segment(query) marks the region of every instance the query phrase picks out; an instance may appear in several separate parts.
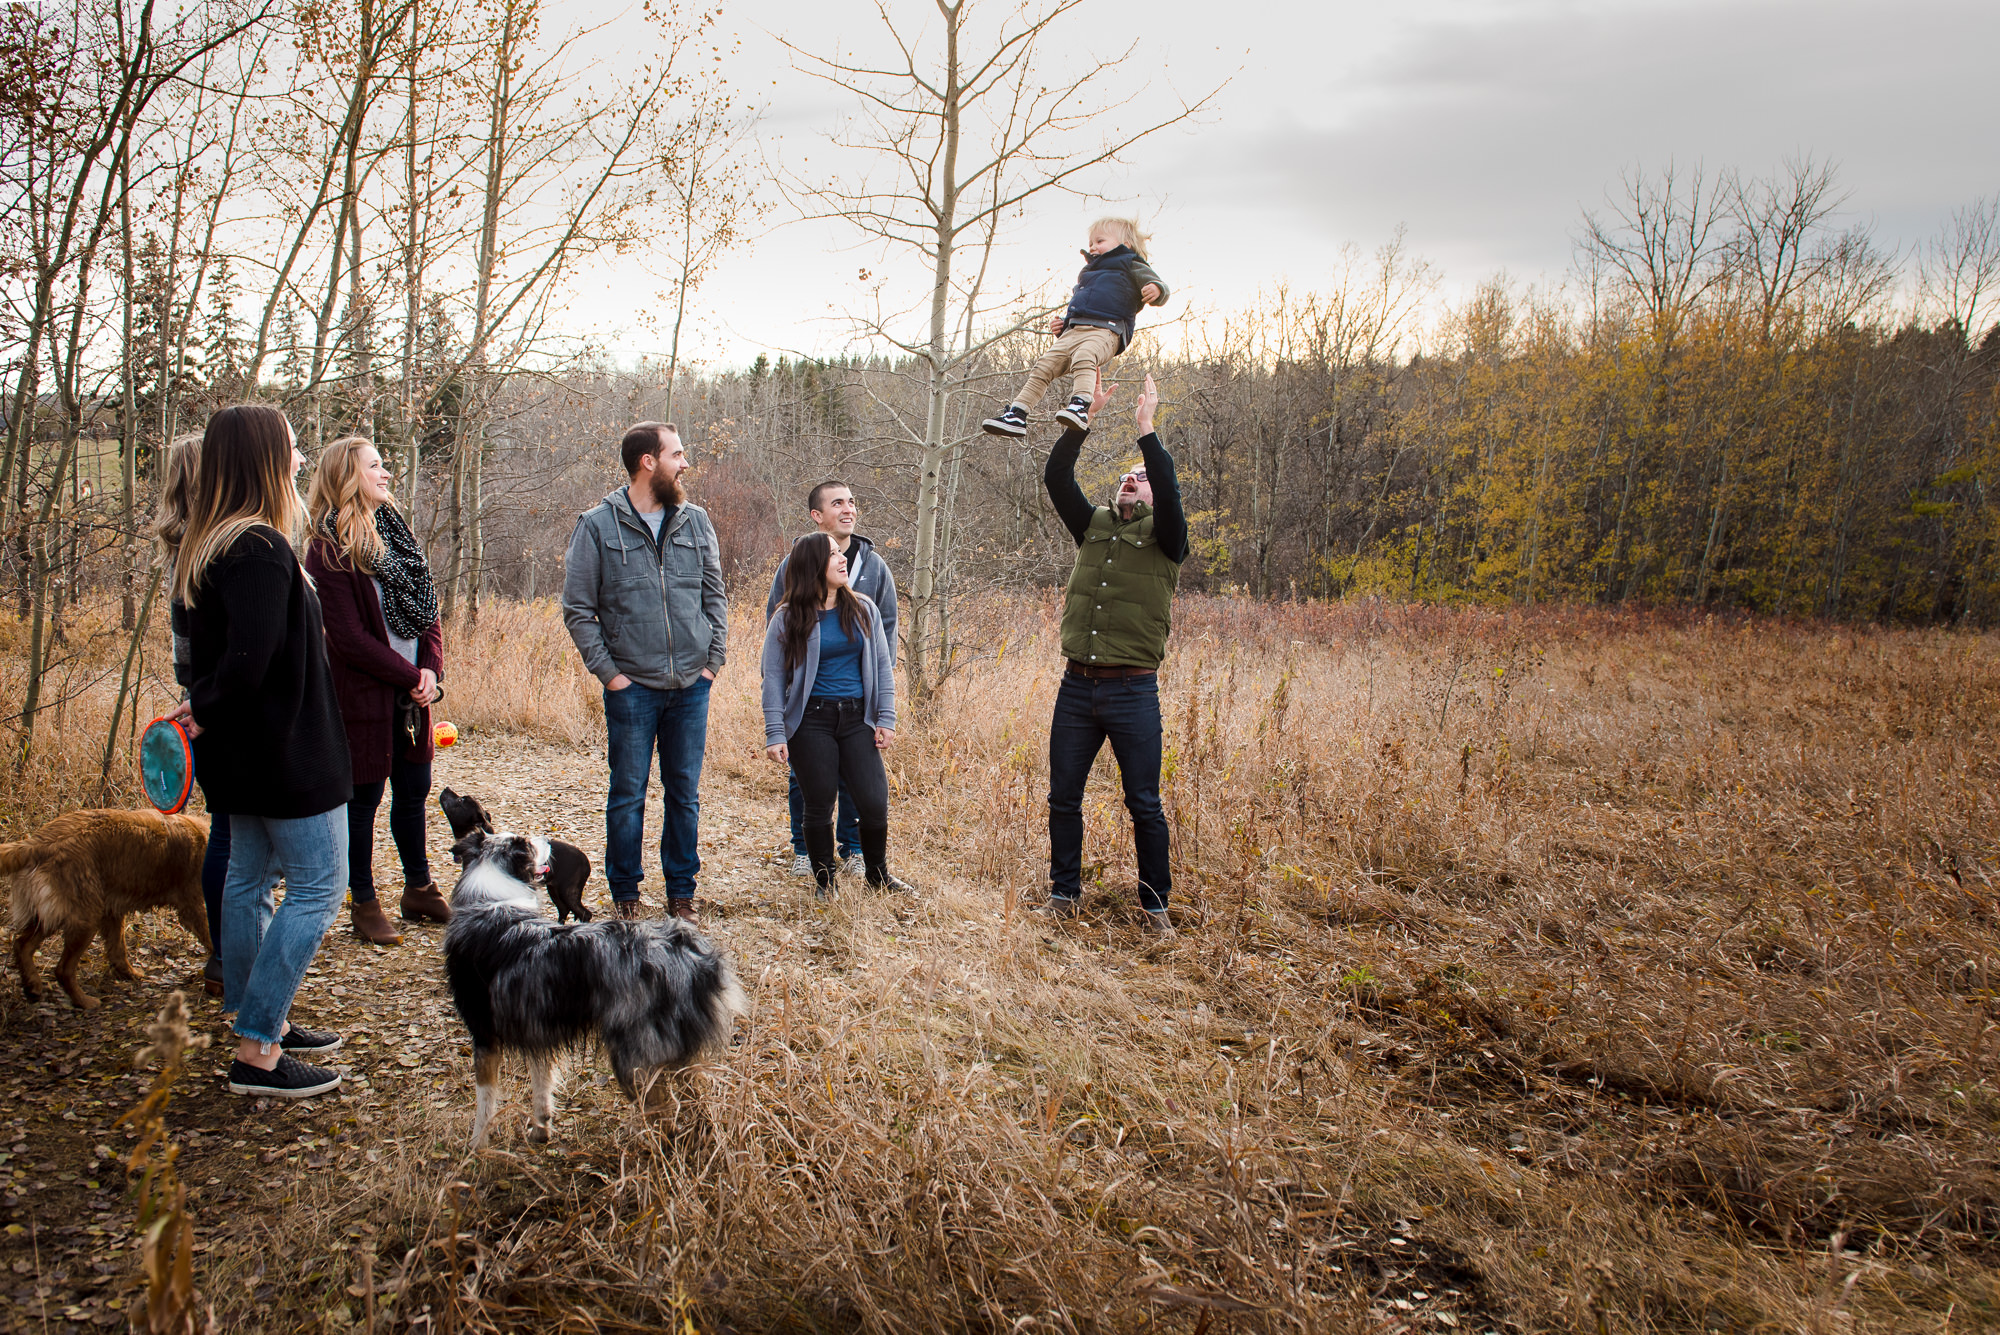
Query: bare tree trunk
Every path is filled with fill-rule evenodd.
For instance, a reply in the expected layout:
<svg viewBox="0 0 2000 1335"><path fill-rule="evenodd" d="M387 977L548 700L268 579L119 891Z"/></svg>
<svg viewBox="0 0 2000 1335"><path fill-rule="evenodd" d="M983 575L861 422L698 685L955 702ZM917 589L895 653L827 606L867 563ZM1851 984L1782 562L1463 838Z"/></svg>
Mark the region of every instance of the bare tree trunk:
<svg viewBox="0 0 2000 1335"><path fill-rule="evenodd" d="M405 315L401 356L402 459L405 508L414 513L420 464L418 415L422 406L416 398L416 350L420 325L425 261L420 247L421 219L428 213L428 198L419 206L418 126L419 114L420 7L410 7L410 42L406 55L407 115L405 137L405 226L403 254L405 293Z"/></svg>
<svg viewBox="0 0 2000 1335"><path fill-rule="evenodd" d="M443 620L448 624L452 621L456 610L465 554L463 500L465 472L465 453L464 424L461 418L454 441L448 499L448 519L450 538L446 583L442 611Z"/></svg>
<svg viewBox="0 0 2000 1335"><path fill-rule="evenodd" d="M485 443L484 418L482 414L480 426L474 433L474 458L471 472L470 523L470 563L467 598L468 619L476 624L484 591L484 548L482 518Z"/></svg>
<svg viewBox="0 0 2000 1335"><path fill-rule="evenodd" d="M135 296L135 275L129 161L120 161L120 207L122 226L121 244L123 273L121 385L121 535L124 543L121 576L121 628L130 631L136 623L135 589L136 535L134 496L136 485L136 452L138 445L138 417L136 391L136 369L133 364L133 312ZM162 328L160 334L164 356L168 332Z"/></svg>
<svg viewBox="0 0 2000 1335"><path fill-rule="evenodd" d="M99 802L108 804L110 797L109 771L115 751L118 732L129 693L135 722L138 709L138 691L133 679L148 620L165 571L157 565L153 568L139 614L130 630L130 635L121 673L119 689L106 739L100 774Z"/></svg>
<svg viewBox="0 0 2000 1335"><path fill-rule="evenodd" d="M461 465L453 489L454 585L461 568L468 573L468 614L476 620L479 595L479 507L487 397L492 389L487 376L487 359L492 333L494 287L500 258L499 216L507 193L507 169L512 148L516 55L524 25L532 20L535 6L507 0L495 54L496 82L490 97L480 233L478 243L473 335L466 365L467 383L464 403L472 410L462 415L457 447ZM469 522L462 517L469 488L471 512ZM468 562L467 541L473 548Z"/></svg>
<svg viewBox="0 0 2000 1335"><path fill-rule="evenodd" d="M32 530L30 576L27 585L31 600L31 621L27 681L21 712L22 728L17 764L24 768L31 755L53 628L50 624L50 599L55 551L60 542L53 520L65 477L74 464L77 442L77 424L73 418L67 428L57 469Z"/></svg>
<svg viewBox="0 0 2000 1335"><path fill-rule="evenodd" d="M927 357L928 391L925 430L920 463L908 680L910 692L920 702L932 686L932 664L929 654L936 584L938 526L943 465L947 454L946 425L950 401L950 357L946 341L952 294L951 281L960 187L958 173L963 88L959 52L963 4L938 3L946 22L943 78L937 90L942 148L938 177L933 279Z"/></svg>

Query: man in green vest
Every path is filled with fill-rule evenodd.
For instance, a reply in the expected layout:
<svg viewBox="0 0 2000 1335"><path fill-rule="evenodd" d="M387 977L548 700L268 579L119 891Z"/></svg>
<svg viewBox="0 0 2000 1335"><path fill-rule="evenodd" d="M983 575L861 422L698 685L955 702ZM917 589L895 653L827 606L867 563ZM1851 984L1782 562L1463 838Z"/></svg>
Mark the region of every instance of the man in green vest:
<svg viewBox="0 0 2000 1335"><path fill-rule="evenodd" d="M1158 393L1150 375L1135 413L1142 463L1123 475L1111 506L1092 506L1075 480L1075 466L1087 431L1071 429L1058 440L1045 467L1045 487L1060 518L1078 543L1078 556L1067 587L1060 636L1066 667L1053 713L1049 740L1050 916L1067 919L1079 910L1084 787L1096 756L1108 738L1119 768L1127 807L1133 821L1139 896L1148 931L1172 935L1167 909L1171 886L1168 828L1159 795L1163 734L1156 676L1171 628L1171 601L1188 547L1187 526L1172 459L1152 430ZM1092 421L1113 395L1109 384L1100 384L1091 408Z"/></svg>

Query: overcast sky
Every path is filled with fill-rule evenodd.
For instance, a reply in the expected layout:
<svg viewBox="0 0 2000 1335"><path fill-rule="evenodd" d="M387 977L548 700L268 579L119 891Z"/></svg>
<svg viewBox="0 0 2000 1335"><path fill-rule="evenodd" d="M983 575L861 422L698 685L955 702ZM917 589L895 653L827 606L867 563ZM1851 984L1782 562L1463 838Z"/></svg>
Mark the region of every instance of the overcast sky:
<svg viewBox="0 0 2000 1335"><path fill-rule="evenodd" d="M1600 209L1623 171L1694 165L1769 175L1790 155L1832 160L1848 193L1846 221L1871 224L1884 246L1906 248L1937 230L1953 209L2000 191L2000 146L1992 107L2000 59L2000 3L1950 0L1344 0L1155 0L1142 6L1087 0L1069 28L1079 58L1139 42L1131 68L1115 85L1130 117L1230 81L1201 123L1164 132L1129 154L1129 165L1088 182L1101 201L1048 197L1013 230L1001 261L1019 284L1072 282L1084 226L1105 201L1141 212L1154 236L1152 256L1182 310L1239 310L1276 281L1309 290L1332 269L1344 244L1373 249L1404 225L1409 248L1444 271L1444 299L1502 271L1519 283L1562 281L1582 209ZM880 260L835 226L778 224L724 264L695 298L697 355L719 365L747 362L759 351L838 353L851 338L839 313L860 299L857 270ZM823 139L853 107L849 96L807 77L775 37L816 52L880 53L885 33L874 6L861 0L766 0L726 10L723 22L742 45L723 67L741 94L765 106L760 145L789 164L824 152ZM572 305L571 322L627 357L656 348L620 311L659 284L629 264L592 275ZM935 14L929 0L887 0L899 22Z"/></svg>

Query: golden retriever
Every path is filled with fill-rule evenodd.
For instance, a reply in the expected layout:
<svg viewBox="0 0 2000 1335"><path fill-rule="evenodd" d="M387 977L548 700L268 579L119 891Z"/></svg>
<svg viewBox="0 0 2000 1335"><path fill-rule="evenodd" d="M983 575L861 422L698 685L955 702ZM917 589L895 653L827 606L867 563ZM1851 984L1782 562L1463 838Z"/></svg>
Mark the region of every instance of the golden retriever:
<svg viewBox="0 0 2000 1335"><path fill-rule="evenodd" d="M32 956L45 939L59 934L65 942L55 977L77 1008L97 1008L99 1000L84 993L75 979L81 955L98 933L104 936L108 976L139 979L126 954L123 930L127 913L168 906L205 949L212 946L201 889L201 870L207 842L206 822L190 815L163 815L153 811L83 810L56 817L25 841L0 844L0 878L13 877L14 958L25 994L40 1001L44 989Z"/></svg>

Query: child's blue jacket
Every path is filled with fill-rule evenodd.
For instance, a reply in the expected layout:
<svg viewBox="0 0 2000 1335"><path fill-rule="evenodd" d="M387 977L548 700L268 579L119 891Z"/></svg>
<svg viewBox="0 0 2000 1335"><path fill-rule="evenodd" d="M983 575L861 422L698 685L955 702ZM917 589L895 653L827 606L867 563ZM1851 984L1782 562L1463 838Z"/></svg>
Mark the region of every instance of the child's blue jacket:
<svg viewBox="0 0 2000 1335"><path fill-rule="evenodd" d="M1118 335L1121 353L1133 335L1135 319L1145 303L1140 291L1148 282L1159 286L1159 297L1152 305L1165 305L1170 289L1151 266L1130 247L1121 245L1097 257L1085 252L1087 261L1071 294L1064 320L1066 328L1080 325L1109 329Z"/></svg>

